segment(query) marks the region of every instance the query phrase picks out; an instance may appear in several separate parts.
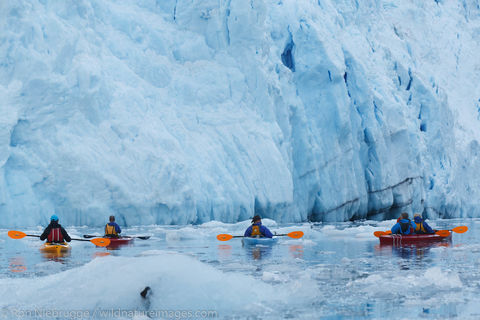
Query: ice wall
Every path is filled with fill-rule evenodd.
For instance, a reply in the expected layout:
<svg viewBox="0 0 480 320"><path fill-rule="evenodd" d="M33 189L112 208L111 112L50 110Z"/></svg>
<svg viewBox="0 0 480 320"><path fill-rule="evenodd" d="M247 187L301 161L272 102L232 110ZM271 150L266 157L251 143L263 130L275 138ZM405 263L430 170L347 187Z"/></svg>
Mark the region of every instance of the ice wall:
<svg viewBox="0 0 480 320"><path fill-rule="evenodd" d="M121 224L181 224L218 220L229 222L250 218L255 212L280 221L371 219L391 218L401 211L424 212L427 217L478 216L479 181L479 94L480 4L476 1L300 1L188 0L136 1L10 1L0 3L0 227L44 224L55 211L64 224L102 225L112 213Z"/></svg>

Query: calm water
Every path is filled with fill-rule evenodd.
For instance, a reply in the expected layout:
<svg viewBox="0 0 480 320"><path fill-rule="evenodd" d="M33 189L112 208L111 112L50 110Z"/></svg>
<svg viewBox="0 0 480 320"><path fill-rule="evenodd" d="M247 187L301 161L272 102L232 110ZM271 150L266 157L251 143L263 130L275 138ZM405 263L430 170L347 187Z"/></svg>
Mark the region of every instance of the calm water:
<svg viewBox="0 0 480 320"><path fill-rule="evenodd" d="M312 298L299 301L295 296L291 297L292 304L277 305L273 311L262 314L255 314L252 318L357 319L396 318L424 318L428 319L461 318L480 318L480 276L480 237L477 232L480 228L480 219L466 220L443 220L430 223L439 230L467 224L469 231L464 234L454 234L452 242L423 247L404 247L380 246L378 239L373 236L374 230L388 230L392 222L378 222L370 221L353 223L284 225L276 225L270 221L270 230L282 233L298 230L304 231L305 236L299 240L283 237L274 246L242 246L240 238L220 243L215 237L219 233L241 235L247 223L231 224L210 223L199 226L152 226L125 228L124 235L151 235L149 240L137 240L132 244L114 250L99 248L88 242L72 241L71 255L54 259L46 257L38 250L41 243L37 238L11 239L6 236L7 230L0 230L0 278L35 278L77 267L87 263L98 256L109 255L134 257L148 250L165 250L193 255L201 261L227 273L240 273L249 275L263 282L275 285L288 285L299 288ZM72 237L81 238L83 234L94 234L100 230L84 227L71 227L66 229ZM20 230L32 234L41 234L41 228ZM233 314L220 316L231 319L240 319L246 316Z"/></svg>

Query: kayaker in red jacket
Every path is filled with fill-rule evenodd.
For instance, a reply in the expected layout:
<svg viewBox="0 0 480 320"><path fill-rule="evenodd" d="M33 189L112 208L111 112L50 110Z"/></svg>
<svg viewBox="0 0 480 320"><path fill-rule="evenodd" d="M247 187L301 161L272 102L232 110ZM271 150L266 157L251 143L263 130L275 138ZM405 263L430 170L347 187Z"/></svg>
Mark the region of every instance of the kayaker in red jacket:
<svg viewBox="0 0 480 320"><path fill-rule="evenodd" d="M46 227L40 238L43 242L46 238L48 243L62 243L66 241L68 242L72 241L70 237L63 227L59 224L58 223L59 219L55 214L51 216L51 220L50 224Z"/></svg>

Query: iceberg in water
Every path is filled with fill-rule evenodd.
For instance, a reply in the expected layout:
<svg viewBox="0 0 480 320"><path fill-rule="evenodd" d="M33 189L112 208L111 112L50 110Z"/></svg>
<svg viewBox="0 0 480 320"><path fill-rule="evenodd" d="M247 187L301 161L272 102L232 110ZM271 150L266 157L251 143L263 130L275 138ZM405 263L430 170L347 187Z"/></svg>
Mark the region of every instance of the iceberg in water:
<svg viewBox="0 0 480 320"><path fill-rule="evenodd" d="M255 213L283 222L392 218L400 211L423 212L428 218L478 216L480 171L479 120L480 100L478 63L480 15L479 6L466 1L462 7L446 1L378 1L359 4L351 1L212 1L65 1L61 2L17 0L0 3L0 203L1 227L44 224L54 211L64 224L102 225L112 213L122 225L198 223L213 220L232 222L247 219Z"/></svg>

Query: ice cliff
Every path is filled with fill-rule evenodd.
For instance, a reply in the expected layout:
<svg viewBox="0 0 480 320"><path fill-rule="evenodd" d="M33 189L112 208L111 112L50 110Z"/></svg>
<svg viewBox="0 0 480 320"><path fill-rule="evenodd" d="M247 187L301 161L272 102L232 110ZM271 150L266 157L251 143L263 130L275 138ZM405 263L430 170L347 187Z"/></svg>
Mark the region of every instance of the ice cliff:
<svg viewBox="0 0 480 320"><path fill-rule="evenodd" d="M292 0L183 0L93 1L8 0L0 2L0 227L45 224L54 211L64 224L102 225L112 213L122 225L199 223L211 220L230 222L247 219L255 213L283 222L393 218L399 211L422 212L429 218L479 216L478 201L480 194L480 120L480 2L476 0L449 1L337 0L300 1Z"/></svg>

